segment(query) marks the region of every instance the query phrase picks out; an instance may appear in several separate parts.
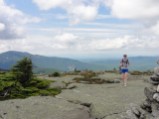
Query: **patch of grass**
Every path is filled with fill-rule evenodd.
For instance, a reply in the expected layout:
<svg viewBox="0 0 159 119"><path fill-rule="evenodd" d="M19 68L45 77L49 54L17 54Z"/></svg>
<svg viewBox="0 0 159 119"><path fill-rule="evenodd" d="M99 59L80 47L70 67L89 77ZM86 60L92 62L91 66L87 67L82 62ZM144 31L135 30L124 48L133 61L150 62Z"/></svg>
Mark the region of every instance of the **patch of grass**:
<svg viewBox="0 0 159 119"><path fill-rule="evenodd" d="M50 96L48 95L53 96L54 96L62 92L61 91L60 89L50 88L51 89L41 90L40 90L39 94L42 96Z"/></svg>
<svg viewBox="0 0 159 119"><path fill-rule="evenodd" d="M80 77L72 79L74 80L78 83L83 83L94 84L98 84L109 83L105 80L100 78L87 78L83 77L79 78Z"/></svg>

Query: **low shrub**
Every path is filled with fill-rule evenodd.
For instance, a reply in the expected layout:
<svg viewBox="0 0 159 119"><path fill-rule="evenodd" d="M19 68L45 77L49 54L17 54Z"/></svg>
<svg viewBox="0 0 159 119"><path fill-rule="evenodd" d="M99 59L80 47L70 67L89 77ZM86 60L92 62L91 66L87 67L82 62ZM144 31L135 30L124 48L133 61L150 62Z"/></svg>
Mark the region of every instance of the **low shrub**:
<svg viewBox="0 0 159 119"><path fill-rule="evenodd" d="M74 80L78 83L84 82L90 84L101 84L106 83L106 81L100 78L87 78L83 77L79 78L81 77L77 77L72 80Z"/></svg>
<svg viewBox="0 0 159 119"><path fill-rule="evenodd" d="M47 95L53 96L59 94L61 91L61 89L49 88L49 87L52 82L53 81L46 80L35 78L29 81L25 87L19 82L16 82L18 81L13 78L15 77L10 74L9 78L8 79L8 75L4 74L2 75L1 73L0 80L1 78L0 83L0 100L12 99L19 98L26 98L32 96L36 96L40 95L45 96L45 95L49 96Z"/></svg>
<svg viewBox="0 0 159 119"><path fill-rule="evenodd" d="M45 89L49 88L49 86L51 82L51 81L46 80L42 80L36 84L35 87L39 88L40 89Z"/></svg>
<svg viewBox="0 0 159 119"><path fill-rule="evenodd" d="M129 73L132 75L140 75L144 74L140 71L134 71Z"/></svg>
<svg viewBox="0 0 159 119"><path fill-rule="evenodd" d="M132 75L152 75L154 73L151 71L133 71L129 73Z"/></svg>
<svg viewBox="0 0 159 119"><path fill-rule="evenodd" d="M53 72L55 73L49 74L49 77L60 77L62 75L58 72Z"/></svg>
<svg viewBox="0 0 159 119"><path fill-rule="evenodd" d="M85 77L86 78L91 78L97 76L97 74L95 72L91 71L85 71L81 72L81 75Z"/></svg>
<svg viewBox="0 0 159 119"><path fill-rule="evenodd" d="M0 73L0 100L10 99L15 98L25 98L30 96L43 95L57 95L59 92L60 94L60 89L50 89L49 87L52 81L45 80L39 79L35 77L34 76L32 70L33 67L32 62L30 58L29 58L26 57L21 60L17 62L17 63L12 69L10 72ZM61 75L57 72L56 72L52 75L54 76L58 76Z"/></svg>

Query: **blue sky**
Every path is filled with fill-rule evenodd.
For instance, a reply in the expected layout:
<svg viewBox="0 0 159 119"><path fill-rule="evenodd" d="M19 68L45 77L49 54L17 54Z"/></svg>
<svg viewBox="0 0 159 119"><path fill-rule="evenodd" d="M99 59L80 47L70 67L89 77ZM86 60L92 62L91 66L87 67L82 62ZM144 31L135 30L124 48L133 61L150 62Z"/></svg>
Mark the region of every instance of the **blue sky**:
<svg viewBox="0 0 159 119"><path fill-rule="evenodd" d="M159 0L77 0L16 0L0 0L0 52L4 52L9 50L13 50L20 51L49 56L54 56L76 58L107 58L120 57L126 53L130 56L137 56L141 55L152 56L158 56L159 32Z"/></svg>

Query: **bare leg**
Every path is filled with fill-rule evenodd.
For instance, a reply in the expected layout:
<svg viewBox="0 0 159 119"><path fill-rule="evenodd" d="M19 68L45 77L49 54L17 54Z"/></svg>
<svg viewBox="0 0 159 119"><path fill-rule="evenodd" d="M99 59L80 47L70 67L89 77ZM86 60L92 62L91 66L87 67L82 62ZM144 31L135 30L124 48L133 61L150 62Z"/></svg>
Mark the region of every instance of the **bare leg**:
<svg viewBox="0 0 159 119"><path fill-rule="evenodd" d="M124 76L124 86L128 86L127 85L128 73L126 72Z"/></svg>
<svg viewBox="0 0 159 119"><path fill-rule="evenodd" d="M124 84L125 74L123 72L122 74L122 78L121 76L122 82L123 86Z"/></svg>

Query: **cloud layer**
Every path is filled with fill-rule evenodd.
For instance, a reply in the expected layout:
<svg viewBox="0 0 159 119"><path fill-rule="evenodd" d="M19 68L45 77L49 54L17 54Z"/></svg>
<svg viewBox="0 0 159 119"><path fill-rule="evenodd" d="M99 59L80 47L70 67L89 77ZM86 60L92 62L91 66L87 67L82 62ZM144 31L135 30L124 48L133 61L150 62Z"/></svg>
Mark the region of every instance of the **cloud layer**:
<svg viewBox="0 0 159 119"><path fill-rule="evenodd" d="M42 10L48 10L56 8L58 8L58 7L66 11L69 16L70 20L71 25L72 24L76 24L81 22L82 21L89 21L95 19L98 13L99 2L96 2L99 0L77 0L79 1L71 0L46 0L48 1L44 0L33 0L34 3L37 4L38 7Z"/></svg>
<svg viewBox="0 0 159 119"><path fill-rule="evenodd" d="M12 50L17 50L33 52L39 54L52 54L53 50L54 53L63 52L71 53L72 52L77 53L87 52L88 54L91 52L101 52L112 51L121 52L125 51L129 52L134 52L142 50L146 54L146 50L152 51L153 54L157 54L158 43L159 35L159 0L32 0L33 3L38 6L38 13L50 14L55 9L56 13L53 12L53 17L58 15L58 19L50 19L52 20L47 22L52 23L57 20L61 20L60 23L63 24L68 24L64 26L56 26L51 24L44 23L40 25L40 19L27 14L16 8L5 3L4 0L0 0L0 47L1 51ZM30 30L29 35L26 35L25 28L29 23L33 23L39 22L37 29L30 27L30 29L36 29L34 30ZM63 11L64 11L61 17L61 13L58 14L59 7ZM59 33L58 31L58 27L62 27ZM129 23L123 23L125 19ZM108 9L102 11L100 9ZM7 40L9 39L15 39L13 40ZM64 21L65 23L61 22Z"/></svg>
<svg viewBox="0 0 159 119"><path fill-rule="evenodd" d="M60 33L62 34L58 34L52 38L45 36L39 36L37 37L33 36L26 38L28 39L14 40L9 41L4 40L0 40L0 48L2 51L6 51L7 49L11 50L26 51L39 54L46 55L56 54L60 55L60 53L67 54L72 53L76 54L78 51L79 55L81 53L88 53L88 55L94 52L101 53L99 52L115 51L118 53L120 53L124 51L127 52L132 53L136 51L136 55L139 55L140 52L137 51L143 51L145 54L142 55L153 55L157 54L158 50L158 41L157 39L153 37L147 38L141 37L140 39L136 37L132 36L127 36L115 38L95 39L88 40L83 37L69 33ZM148 50L152 52L148 54Z"/></svg>
<svg viewBox="0 0 159 119"><path fill-rule="evenodd" d="M35 18L37 17L32 17L23 13L23 12L13 7L7 5L4 1L5 0L0 0L0 40L3 39L11 39L22 38L24 36L24 32L25 28L24 29L25 24L33 22L37 22L41 19Z"/></svg>
<svg viewBox="0 0 159 119"><path fill-rule="evenodd" d="M135 19L143 19L143 20L147 19L158 18L159 16L159 6L158 8L159 4L159 1L157 0L106 0L105 4L109 7L110 7L111 11L111 14L116 17L120 18Z"/></svg>
<svg viewBox="0 0 159 119"><path fill-rule="evenodd" d="M39 8L41 10L47 11L53 9L60 8L66 11L68 18L71 24L77 24L81 22L90 21L94 20L99 18L99 8L105 4L105 7L110 9L110 13L104 13L108 15L108 14L115 18L120 19L124 19L133 20L142 24L146 27L142 30L148 29L151 28L151 31L148 32L152 32L157 35L159 34L153 31L155 30L159 21L159 1L157 0L77 0L79 1L71 0L33 0L33 1Z"/></svg>

